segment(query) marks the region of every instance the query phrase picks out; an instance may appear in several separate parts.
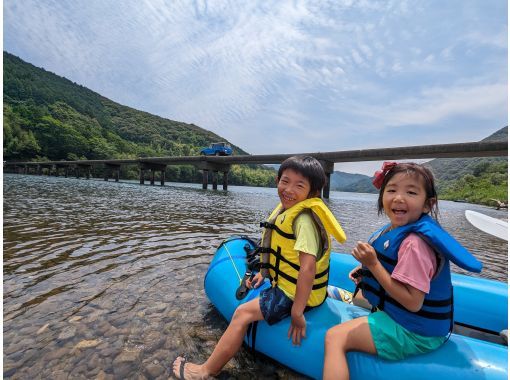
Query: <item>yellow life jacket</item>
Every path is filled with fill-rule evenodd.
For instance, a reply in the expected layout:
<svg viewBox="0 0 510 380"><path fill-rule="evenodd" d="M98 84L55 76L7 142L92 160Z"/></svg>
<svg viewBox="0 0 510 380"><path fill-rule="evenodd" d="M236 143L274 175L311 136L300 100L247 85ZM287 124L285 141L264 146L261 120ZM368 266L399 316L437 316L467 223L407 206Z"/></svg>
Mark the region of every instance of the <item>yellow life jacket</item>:
<svg viewBox="0 0 510 380"><path fill-rule="evenodd" d="M345 234L335 217L320 198L312 198L303 201L284 211L280 203L273 211L266 222L260 223L264 230L262 236L261 263L261 272L266 277L271 276L274 286L276 285L293 298L296 292L296 287L299 270L299 253L294 248L296 238L294 234L294 222L297 216L308 209L319 229L323 251L316 263L316 273L311 293L307 302L307 306L316 306L321 304L327 296L327 287L329 275L329 267L331 247L331 234L338 242L342 243L347 239Z"/></svg>

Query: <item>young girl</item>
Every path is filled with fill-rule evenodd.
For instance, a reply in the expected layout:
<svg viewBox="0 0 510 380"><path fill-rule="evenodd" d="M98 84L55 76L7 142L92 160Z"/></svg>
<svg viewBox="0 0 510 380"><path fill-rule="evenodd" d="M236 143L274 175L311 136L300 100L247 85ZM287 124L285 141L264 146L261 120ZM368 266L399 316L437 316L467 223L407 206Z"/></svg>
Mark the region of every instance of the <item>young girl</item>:
<svg viewBox="0 0 510 380"><path fill-rule="evenodd" d="M474 257L449 235L428 214L437 217L437 197L432 173L426 167L412 163L385 162L381 171L376 173L374 184L380 191L378 202L378 211L388 216L390 223L372 236L370 243L359 242L351 253L362 264L349 273L349 277L355 282L374 312L367 317L358 318L338 325L328 330L325 341L324 379L349 379L349 372L346 356L347 351L361 351L379 356L388 360L400 360L412 355L425 353L436 349L442 345L453 326L453 295L449 264L449 260L468 270L479 272L482 266Z"/></svg>
<svg viewBox="0 0 510 380"><path fill-rule="evenodd" d="M288 337L296 345L300 345L301 339L306 336L306 320L304 316L305 311L322 303L326 298L332 234L338 242L345 242L345 234L333 215L319 197L327 178L321 165L315 158L307 156L294 156L284 161L279 169L277 179L277 189L280 202L264 224L263 245L265 252L261 260L261 271L251 280L247 280L246 287L259 287L264 280L263 273L271 276L273 286L262 291L259 297L240 305L236 310L228 327L209 358L201 365L186 362L185 358L179 357L173 362L173 372L177 378L194 379L201 379L216 375L235 354L241 346L248 327L252 322L264 320L270 325L276 323L289 316L291 320Z"/></svg>

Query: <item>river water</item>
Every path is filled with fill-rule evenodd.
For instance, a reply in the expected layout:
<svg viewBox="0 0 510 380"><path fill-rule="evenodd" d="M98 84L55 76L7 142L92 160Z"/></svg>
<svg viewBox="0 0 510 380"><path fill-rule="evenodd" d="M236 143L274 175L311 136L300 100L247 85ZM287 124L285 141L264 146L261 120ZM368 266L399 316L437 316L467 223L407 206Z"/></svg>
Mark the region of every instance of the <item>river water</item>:
<svg viewBox="0 0 510 380"><path fill-rule="evenodd" d="M199 184L168 184L164 187L93 180L4 174L3 183L3 369L5 379L167 379L171 374L171 363L177 355L184 354L192 361L203 361L211 352L227 324L206 298L203 288L203 278L217 246L224 239L234 234L245 234L257 238L259 231L258 224L278 202L275 189L231 186L228 191L202 190ZM470 209L507 220L507 212L481 206L440 201L441 224L484 263L483 277L507 281L507 243L475 229L464 219L464 210ZM357 240L366 240L371 232L386 222L385 218L376 216L376 195L333 192L327 203L347 232L348 243L334 246L335 251L350 252ZM254 354L243 348L221 373L220 378L262 378L297 379L303 377L267 358Z"/></svg>

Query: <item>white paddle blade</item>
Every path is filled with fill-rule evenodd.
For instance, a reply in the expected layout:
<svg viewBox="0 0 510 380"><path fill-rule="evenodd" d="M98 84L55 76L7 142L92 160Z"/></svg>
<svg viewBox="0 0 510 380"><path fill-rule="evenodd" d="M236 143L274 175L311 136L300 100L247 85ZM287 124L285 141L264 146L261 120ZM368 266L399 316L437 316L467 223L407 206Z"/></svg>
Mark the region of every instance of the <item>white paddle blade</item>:
<svg viewBox="0 0 510 380"><path fill-rule="evenodd" d="M508 241L508 222L495 218L486 215L481 213L470 210L466 210L465 215L468 221L474 226L482 231L497 237L504 240Z"/></svg>

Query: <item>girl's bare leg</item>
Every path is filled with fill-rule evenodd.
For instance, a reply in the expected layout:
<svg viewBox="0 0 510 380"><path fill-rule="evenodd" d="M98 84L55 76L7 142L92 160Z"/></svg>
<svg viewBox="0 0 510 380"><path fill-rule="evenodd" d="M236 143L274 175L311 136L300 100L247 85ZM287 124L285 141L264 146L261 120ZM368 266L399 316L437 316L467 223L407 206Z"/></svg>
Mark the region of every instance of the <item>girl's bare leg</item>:
<svg viewBox="0 0 510 380"><path fill-rule="evenodd" d="M328 330L325 339L325 354L323 376L323 380L349 380L349 370L346 355L348 351L360 351L376 355L376 351L368 323L367 317L361 317L338 325Z"/></svg>
<svg viewBox="0 0 510 380"><path fill-rule="evenodd" d="M256 298L240 306L236 310L229 325L216 346L213 352L206 362L200 365L191 363L186 363L184 369L184 375L185 379L203 379L218 374L225 365L237 352L241 346L248 327L250 323L263 319L259 304L259 299ZM178 357L173 364L173 371L176 377L180 378L179 370L182 358Z"/></svg>

